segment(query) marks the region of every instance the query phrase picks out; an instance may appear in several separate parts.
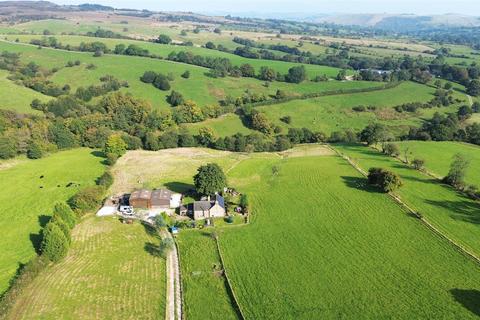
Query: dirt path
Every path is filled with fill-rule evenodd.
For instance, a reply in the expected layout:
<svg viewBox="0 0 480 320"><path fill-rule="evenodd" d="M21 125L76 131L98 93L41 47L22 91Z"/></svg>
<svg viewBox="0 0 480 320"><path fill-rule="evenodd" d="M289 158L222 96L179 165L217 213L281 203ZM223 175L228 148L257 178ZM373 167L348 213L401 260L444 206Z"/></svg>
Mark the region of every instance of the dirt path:
<svg viewBox="0 0 480 320"><path fill-rule="evenodd" d="M167 255L166 259L167 271L166 310L165 320L182 320L182 299L181 295L180 274L179 264L178 253L176 246L174 245ZM168 238L172 238L171 234L165 230L161 232L162 239Z"/></svg>

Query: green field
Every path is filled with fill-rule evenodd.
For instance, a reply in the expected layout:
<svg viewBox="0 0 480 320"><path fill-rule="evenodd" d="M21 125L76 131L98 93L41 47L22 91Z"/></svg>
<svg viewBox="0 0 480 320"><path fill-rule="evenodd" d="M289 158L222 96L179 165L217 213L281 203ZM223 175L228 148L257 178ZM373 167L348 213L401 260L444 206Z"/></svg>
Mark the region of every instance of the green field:
<svg viewBox="0 0 480 320"><path fill-rule="evenodd" d="M455 106L446 108L424 109L421 115L415 114L411 115L398 113L390 107L408 102L426 102L432 99L434 90L427 86L411 82L404 82L397 87L380 91L329 96L305 100L297 100L275 105L259 107L258 110L266 113L269 118L278 125L288 127L285 123L281 122L279 118L289 115L292 119L291 127L304 127L329 133L333 131L348 129L361 129L371 122L376 120L385 124L393 126L400 126L419 125L423 118L430 118L434 112L451 112L455 110ZM372 105L378 107L376 112L355 112L351 108L360 105Z"/></svg>
<svg viewBox="0 0 480 320"><path fill-rule="evenodd" d="M181 267L183 287L183 292L185 303L184 308L185 318L192 319L217 319L221 320L234 319L238 319L237 315L232 306L232 301L229 297L225 278L222 274L221 262L217 252L215 241L209 232L185 231L178 238L178 243L181 256Z"/></svg>
<svg viewBox="0 0 480 320"><path fill-rule="evenodd" d="M249 63L258 71L260 67L267 66L272 68L281 73L285 74L290 67L300 64L280 61L265 60L259 59L250 59L219 51L194 46L190 47L171 45L158 44L150 42L122 39L114 39L100 38L81 36L71 36L73 35L61 36L55 36L61 43L65 45L69 44L73 46L77 46L82 42L92 42L99 41L105 43L109 49L113 50L117 44L123 44L127 45L134 44L150 51L150 53L156 54L166 58L172 52L187 51L197 55L214 57L227 58L231 61L233 65L240 65L245 63ZM305 67L310 77L325 74L331 77L335 77L340 69L331 67L305 64ZM22 42L29 43L31 39L41 39L43 36L33 35L6 35L1 37L10 41L14 41L18 38Z"/></svg>
<svg viewBox="0 0 480 320"><path fill-rule="evenodd" d="M41 113L29 107L33 99L38 99L44 102L48 101L51 98L35 91L14 83L7 78L8 72L0 69L0 109L14 110L21 113Z"/></svg>
<svg viewBox="0 0 480 320"><path fill-rule="evenodd" d="M150 253L148 249L159 245L159 238L151 235L141 224L137 223L131 225L123 224L117 219L88 217L73 230L73 243L65 260L52 266L40 274L24 291L13 307L7 319L160 319L164 317L166 296L165 260Z"/></svg>
<svg viewBox="0 0 480 320"><path fill-rule="evenodd" d="M193 134L198 134L199 129L203 127L207 127L213 129L216 135L222 137L229 136L233 135L237 133L241 133L247 135L256 131L246 128L238 115L234 114L227 114L215 119L211 119L201 122L187 125L188 130Z"/></svg>
<svg viewBox="0 0 480 320"><path fill-rule="evenodd" d="M94 184L96 178L101 175L104 170L103 159L93 155L91 149L77 149L55 153L40 160L27 160L11 161L4 168L0 168L0 187L2 191L0 198L0 229L2 236L0 247L1 256L0 265L0 294L7 289L9 281L16 271L20 263L25 263L35 255L35 247L38 247L40 239L39 231L47 222L56 201L65 201L81 188ZM70 182L81 185L67 187Z"/></svg>
<svg viewBox="0 0 480 320"><path fill-rule="evenodd" d="M371 167L380 167L390 169L400 175L405 185L396 192L409 206L421 214L443 233L457 242L478 256L480 256L480 204L455 191L454 189L446 185L439 183L438 181L403 164L394 158L388 157L374 150L362 146L352 145L336 146L342 152L346 154L362 167L366 172Z"/></svg>
<svg viewBox="0 0 480 320"><path fill-rule="evenodd" d="M217 162L225 169L230 185L249 195L253 210L253 222L248 226L217 229L226 268L242 310L248 319L310 318L391 318L400 319L423 318L475 318L463 305L467 305L480 280L480 268L409 215L386 195L377 192L365 186L365 180L350 165L321 146L309 145L279 154L263 153L250 156L202 149L179 149L156 152L137 151L129 153L116 164L114 171L117 180L112 192L133 188L139 184L154 187L164 185L176 190L190 188L193 173L199 165L206 162ZM222 277L213 279L212 271L219 263L211 237L199 231L181 231L179 238L186 315L190 318L209 318L214 309L216 318L226 319L232 317L232 310ZM280 170L276 176L271 173L274 166Z"/></svg>
<svg viewBox="0 0 480 320"><path fill-rule="evenodd" d="M467 171L466 178L466 182L475 185L480 186L480 167L477 166L480 160L480 147L473 145L464 143L447 141L443 142L428 141L404 141L398 143L403 153L408 150L410 160L414 158L414 157L424 159L426 169L431 172L440 177L447 175L454 155L458 153L465 155L470 161L470 165Z"/></svg>
<svg viewBox="0 0 480 320"><path fill-rule="evenodd" d="M166 97L170 92L156 89L151 85L140 82L141 75L148 70L165 73L172 73L175 79L171 84L173 90L179 91L188 99L192 99L200 105L215 104L228 95L235 97L242 96L247 88L250 92L263 93L269 95L274 95L277 89L281 89L289 93L298 94L327 91L334 89L340 89L376 87L380 84L373 82L347 82L331 81L318 83L307 81L301 84L293 84L274 82L268 88L264 86L264 82L251 78L211 78L206 75L208 69L195 66L162 60L138 57L111 55L105 55L99 58L92 57L91 53L70 52L66 51L44 48L40 50L33 46L29 45L0 42L0 50L4 50L21 53L21 60L27 63L33 60L42 67L51 68L63 68L50 78L53 82L63 86L67 83L74 89L80 86L88 86L99 82L99 78L107 74L115 76L119 79L128 81L130 87L121 89L126 92L131 92L134 96L148 100L156 107L163 108L167 107ZM64 68L66 62L80 60L83 65L76 67ZM191 71L191 76L188 80L179 76L187 70ZM90 70L86 68L88 64L94 64L97 69ZM323 67L318 66L321 71Z"/></svg>

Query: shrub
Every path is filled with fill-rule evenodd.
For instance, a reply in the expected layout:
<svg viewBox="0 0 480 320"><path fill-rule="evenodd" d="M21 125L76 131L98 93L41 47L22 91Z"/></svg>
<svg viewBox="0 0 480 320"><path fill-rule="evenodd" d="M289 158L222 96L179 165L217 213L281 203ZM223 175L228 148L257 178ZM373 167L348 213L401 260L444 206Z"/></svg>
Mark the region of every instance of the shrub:
<svg viewBox="0 0 480 320"><path fill-rule="evenodd" d="M54 220L58 218L64 221L69 227L71 229L74 227L77 222L77 219L74 212L72 210L66 203L62 202L59 202L55 204L53 211L52 220Z"/></svg>
<svg viewBox="0 0 480 320"><path fill-rule="evenodd" d="M147 83L153 83L156 77L157 77L157 73L156 73L153 71L146 71L142 76L140 79L142 82Z"/></svg>
<svg viewBox="0 0 480 320"><path fill-rule="evenodd" d="M248 198L246 194L242 194L240 198L240 203L239 203L242 208L244 209L248 208L249 204Z"/></svg>
<svg viewBox="0 0 480 320"><path fill-rule="evenodd" d="M103 186L107 189L113 184L114 180L113 176L109 171L105 171L97 180L97 185Z"/></svg>
<svg viewBox="0 0 480 320"><path fill-rule="evenodd" d="M182 78L186 79L190 78L190 70L189 72L188 70L184 72L181 76Z"/></svg>
<svg viewBox="0 0 480 320"><path fill-rule="evenodd" d="M292 120L291 116L284 116L280 118L280 122L281 121L287 124L291 124Z"/></svg>
<svg viewBox="0 0 480 320"><path fill-rule="evenodd" d="M57 224L51 222L46 225L43 231L43 238L41 246L41 251L43 255L53 262L57 262L64 258L68 251L68 241L61 229Z"/></svg>
<svg viewBox="0 0 480 320"><path fill-rule="evenodd" d="M182 94L174 90L173 89L168 97L167 95L167 101L171 106L175 107L179 105L182 105L185 101L185 100Z"/></svg>
<svg viewBox="0 0 480 320"><path fill-rule="evenodd" d="M161 75L158 75L155 79L153 83L153 85L157 88L161 90L166 91L170 90L171 87L168 80L165 76Z"/></svg>
<svg viewBox="0 0 480 320"><path fill-rule="evenodd" d="M105 190L103 186L92 186L81 190L70 199L69 202L70 207L76 212L78 216L83 216L86 212L94 210L101 205L101 204Z"/></svg>
<svg viewBox="0 0 480 320"><path fill-rule="evenodd" d="M383 152L386 154L391 156L394 157L398 156L400 153L400 149L397 144L391 143L386 143L383 148Z"/></svg>
<svg viewBox="0 0 480 320"><path fill-rule="evenodd" d="M39 159L43 157L44 153L42 148L40 144L34 141L31 141L29 145L27 151L27 157L30 159Z"/></svg>
<svg viewBox="0 0 480 320"><path fill-rule="evenodd" d="M0 137L0 159L7 159L15 157L17 153L17 148L14 142L11 138L7 137Z"/></svg>
<svg viewBox="0 0 480 320"><path fill-rule="evenodd" d="M368 183L375 186L379 187L382 191L387 192L391 192L399 188L403 184L400 178L396 173L380 168L370 168L368 175Z"/></svg>
<svg viewBox="0 0 480 320"><path fill-rule="evenodd" d="M414 159L413 159L412 163L413 167L417 170L423 170L425 162L425 160L417 158L416 158Z"/></svg>
<svg viewBox="0 0 480 320"><path fill-rule="evenodd" d="M234 222L234 220L233 216L230 215L226 217L225 220L226 222L230 224Z"/></svg>
<svg viewBox="0 0 480 320"><path fill-rule="evenodd" d="M50 221L50 223L54 223L55 224L60 228L66 239L69 246L71 243L71 235L70 228L65 221L64 221L58 216L54 216Z"/></svg>

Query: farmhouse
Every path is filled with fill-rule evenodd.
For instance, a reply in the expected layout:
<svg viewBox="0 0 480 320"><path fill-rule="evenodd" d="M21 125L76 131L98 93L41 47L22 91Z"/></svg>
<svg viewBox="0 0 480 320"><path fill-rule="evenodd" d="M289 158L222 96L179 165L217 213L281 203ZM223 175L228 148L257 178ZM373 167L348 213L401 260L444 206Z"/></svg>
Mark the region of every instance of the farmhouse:
<svg viewBox="0 0 480 320"><path fill-rule="evenodd" d="M219 195L215 195L215 196L212 200L200 201L195 201L193 204L193 216L195 220L217 217L224 217L226 214L225 202L223 197Z"/></svg>

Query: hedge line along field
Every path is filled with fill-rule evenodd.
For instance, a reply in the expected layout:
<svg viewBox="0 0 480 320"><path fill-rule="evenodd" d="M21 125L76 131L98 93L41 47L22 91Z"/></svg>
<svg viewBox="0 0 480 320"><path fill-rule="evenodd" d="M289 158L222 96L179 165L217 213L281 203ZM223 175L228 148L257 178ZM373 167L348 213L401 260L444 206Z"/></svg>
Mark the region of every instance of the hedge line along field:
<svg viewBox="0 0 480 320"><path fill-rule="evenodd" d="M412 208L418 212L443 233L475 254L480 258L480 204L457 192L452 188L410 167L393 158L386 156L375 150L359 145L337 145L337 149L351 158L362 168L366 171L372 167L379 167L388 169L399 174L405 185L395 192Z"/></svg>
<svg viewBox="0 0 480 320"><path fill-rule="evenodd" d="M16 162L11 162L3 168L0 168L0 188L2 192L0 196L0 230L2 237L0 244L0 250L2 258L0 262L0 294L6 290L10 280L14 275L20 263L25 263L33 257L41 239L39 231L47 222L56 201L65 201L80 189L95 183L95 179L101 175L104 170L103 159L92 154L91 149L75 149L73 150L59 152L38 160L20 160Z"/></svg>
<svg viewBox="0 0 480 320"><path fill-rule="evenodd" d="M79 46L83 42L87 43L99 41L105 44L109 49L113 50L117 44L124 44L127 46L131 44L137 45L144 49L148 49L150 53L158 55L165 58L172 52L186 51L198 55L223 58L229 59L233 65L240 65L246 63L251 64L258 72L260 67L265 66L272 68L278 72L286 74L290 67L301 64L279 61L256 59L250 59L221 51L208 49L196 46L184 46L160 44L150 42L124 39L103 38L69 35L54 35L63 45ZM325 74L330 77L335 77L338 73L340 69L332 67L304 64L310 77ZM18 39L22 42L29 43L31 39L41 39L45 36L35 35L5 35L1 37L12 42ZM349 74L353 74L350 70Z"/></svg>
<svg viewBox="0 0 480 320"><path fill-rule="evenodd" d="M224 276L220 259L218 255L215 242L210 231L198 231L188 230L183 232L178 236L177 241L181 258L181 273L182 275L185 319L217 319L221 320L234 319L239 319L233 306L233 302L228 293L226 280Z"/></svg>
<svg viewBox="0 0 480 320"><path fill-rule="evenodd" d="M465 178L467 183L480 186L480 168L476 165L480 160L480 147L473 145L464 143L448 141L437 142L435 141L403 141L397 143L401 150L401 157L403 158L406 151L410 161L416 158L425 160L425 166L427 170L440 177L443 177L447 175L452 161L455 154L463 154L471 161Z"/></svg>
<svg viewBox="0 0 480 320"><path fill-rule="evenodd" d="M46 269L26 287L6 319L160 319L165 316L166 280L165 260L154 253L160 242L159 238L153 235L140 223L122 224L117 218L98 218L90 216L77 225L72 234L73 242L68 255L63 261Z"/></svg>
<svg viewBox="0 0 480 320"><path fill-rule="evenodd" d="M248 319L337 319L341 318L372 319L390 318L401 319L423 318L432 319L473 319L477 316L468 309L480 287L480 267L454 249L450 244L436 236L415 219L411 217L389 197L367 187L364 178L344 160L336 156L298 157L275 160L253 159L244 161L231 170L228 176L233 185L238 186L240 191L248 194L253 212L253 222L248 227L225 229L219 236L227 271L243 311Z"/></svg>
<svg viewBox="0 0 480 320"><path fill-rule="evenodd" d="M329 133L333 131L348 129L361 130L368 124L376 120L392 126L398 126L419 125L423 118L429 118L437 111L441 113L457 111L455 106L441 108L421 109L422 114L398 113L391 107L409 102L427 102L433 98L434 89L428 86L412 82L404 82L396 87L378 91L330 96L321 97L312 99L291 101L279 104L259 107L258 110L263 112L276 124L283 127L304 127ZM351 109L359 105L378 107L376 111L356 112ZM292 120L290 126L279 120L284 116L290 116ZM466 99L459 94L455 92L455 97Z"/></svg>
<svg viewBox="0 0 480 320"><path fill-rule="evenodd" d="M207 77L208 69L196 66L162 60L139 57L114 55L106 55L95 58L91 53L71 52L46 48L40 49L31 45L10 43L0 41L0 49L21 54L21 60L26 63L34 61L42 67L49 68L63 68L50 78L53 82L63 86L68 83L74 90L80 86L87 86L100 83L99 78L105 75L112 75L119 79L128 81L130 87L121 89L126 92L131 92L134 96L148 100L156 107L167 108L166 97L170 91L162 91L140 81L140 78L144 72L150 70L166 74L172 73L176 79L171 84L173 90L181 92L187 99L191 99L200 105L214 104L228 95L235 97L242 96L247 88L250 92L263 93L269 95L274 95L277 89L281 89L288 93L297 94L326 91L340 89L379 87L378 83L372 82L350 81L352 82L331 81L318 83L309 81L299 84L294 84L274 82L268 88L264 86L264 82L253 78L236 78L232 77L220 78ZM64 67L68 61L74 61L79 60L83 63L79 66L68 68ZM185 79L180 76L187 70L191 73L190 79ZM97 67L91 70L86 67L91 63ZM125 68L126 64L130 68Z"/></svg>
<svg viewBox="0 0 480 320"><path fill-rule="evenodd" d="M0 109L14 110L21 113L41 113L29 107L33 99L38 99L44 102L50 101L50 97L44 95L28 88L16 84L8 79L7 80L8 72L0 69ZM11 93L15 92L15 94Z"/></svg>
<svg viewBox="0 0 480 320"><path fill-rule="evenodd" d="M193 134L198 134L200 128L205 127L211 128L217 136L222 137L231 136L237 133L241 133L245 135L251 134L255 131L246 127L243 123L239 115L235 114L225 114L218 118L205 120L206 121L186 125L187 129Z"/></svg>

